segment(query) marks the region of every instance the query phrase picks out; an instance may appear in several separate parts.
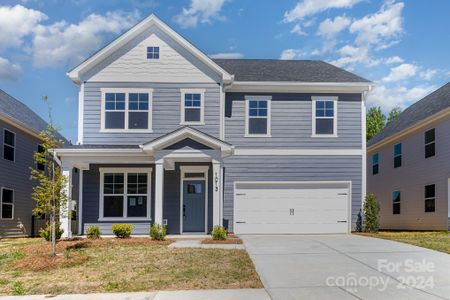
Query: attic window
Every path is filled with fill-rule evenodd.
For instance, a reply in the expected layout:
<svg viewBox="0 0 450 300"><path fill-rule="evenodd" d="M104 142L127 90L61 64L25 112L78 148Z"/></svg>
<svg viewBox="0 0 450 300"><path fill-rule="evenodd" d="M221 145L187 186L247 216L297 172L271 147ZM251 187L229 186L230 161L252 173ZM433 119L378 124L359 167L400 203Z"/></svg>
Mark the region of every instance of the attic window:
<svg viewBox="0 0 450 300"><path fill-rule="evenodd" d="M147 59L159 59L159 47L147 47Z"/></svg>

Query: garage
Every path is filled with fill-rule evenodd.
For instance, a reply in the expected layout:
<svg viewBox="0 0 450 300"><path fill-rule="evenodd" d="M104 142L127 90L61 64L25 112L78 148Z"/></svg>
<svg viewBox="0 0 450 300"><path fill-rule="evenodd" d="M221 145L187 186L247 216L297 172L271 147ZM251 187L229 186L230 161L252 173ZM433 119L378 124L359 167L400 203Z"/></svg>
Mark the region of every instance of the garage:
<svg viewBox="0 0 450 300"><path fill-rule="evenodd" d="M346 233L350 232L350 186L351 182L319 182L315 183L305 182L236 182L234 193L234 232L238 234L311 234Z"/></svg>

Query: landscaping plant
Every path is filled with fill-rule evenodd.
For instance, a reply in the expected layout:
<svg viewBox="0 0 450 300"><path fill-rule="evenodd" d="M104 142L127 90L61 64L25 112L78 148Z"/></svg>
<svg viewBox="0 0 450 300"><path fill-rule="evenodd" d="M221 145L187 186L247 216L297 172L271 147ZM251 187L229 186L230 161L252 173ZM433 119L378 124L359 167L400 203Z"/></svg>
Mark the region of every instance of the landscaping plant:
<svg viewBox="0 0 450 300"><path fill-rule="evenodd" d="M155 240L164 241L166 236L166 229L165 225L162 225L155 223L151 225L150 231L150 235L151 239Z"/></svg>
<svg viewBox="0 0 450 300"><path fill-rule="evenodd" d="M369 193L366 197L364 205L364 215L363 230L366 232L378 232L379 230L379 215L380 207L374 194L373 193Z"/></svg>
<svg viewBox="0 0 450 300"><path fill-rule="evenodd" d="M50 242L52 238L52 233L51 235L52 229L49 223L47 222L45 228L39 230L39 235L47 241ZM60 239L64 231L60 226L60 222L57 221L55 225L56 225L55 230L55 239L58 240Z"/></svg>
<svg viewBox="0 0 450 300"><path fill-rule="evenodd" d="M131 236L133 229L134 231L134 226L131 224L113 224L111 228L116 237L121 238L128 238Z"/></svg>
<svg viewBox="0 0 450 300"><path fill-rule="evenodd" d="M225 227L221 226L214 226L214 227L211 233L211 236L213 240L226 240L227 234L227 230Z"/></svg>
<svg viewBox="0 0 450 300"><path fill-rule="evenodd" d="M99 227L100 226L89 226L86 231L86 234L87 238L92 239L98 239L102 233Z"/></svg>

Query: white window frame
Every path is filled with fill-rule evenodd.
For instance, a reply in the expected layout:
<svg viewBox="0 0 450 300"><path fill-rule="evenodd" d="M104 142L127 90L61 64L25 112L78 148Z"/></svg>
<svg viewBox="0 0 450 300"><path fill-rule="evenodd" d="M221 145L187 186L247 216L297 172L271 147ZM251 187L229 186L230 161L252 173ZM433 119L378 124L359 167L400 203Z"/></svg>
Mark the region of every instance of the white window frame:
<svg viewBox="0 0 450 300"><path fill-rule="evenodd" d="M153 88L130 88L132 89L124 88L101 88L101 127L100 132L116 133L125 132L142 132L149 133L153 132L152 127L153 101ZM124 129L109 129L105 128L105 116L106 112L105 105L105 97L106 93L125 93L125 107L124 111L125 115L124 120L125 124ZM129 93L147 93L149 102L148 105L148 129L129 129L129 112L138 112L135 110L129 110ZM144 110L140 110L140 112L145 112ZM118 110L120 113L122 110Z"/></svg>
<svg viewBox="0 0 450 300"><path fill-rule="evenodd" d="M1 187L0 192L1 192L0 197L0 219L5 220L14 220L15 210L15 190L10 188L5 187ZM2 217L3 209L3 205L8 205L12 206L12 218L4 218ZM3 203L3 190L8 190L12 191L12 203Z"/></svg>
<svg viewBox="0 0 450 300"><path fill-rule="evenodd" d="M205 113L205 89L180 89L181 96L180 100L180 125L205 125L204 115ZM200 121L194 121L196 122L189 121L185 121L185 95L187 94L200 94Z"/></svg>
<svg viewBox="0 0 450 300"><path fill-rule="evenodd" d="M311 97L312 101L312 133L311 137L317 137L321 138L321 137L325 138L332 137L338 137L337 128L338 112L337 105L338 101L338 97L336 96L313 96ZM316 117L316 102L319 101L333 101L333 108L334 112L333 117ZM316 131L316 118L325 119L333 119L333 134L317 134Z"/></svg>
<svg viewBox="0 0 450 300"><path fill-rule="evenodd" d="M2 149L2 158L7 161L11 162L15 162L16 160L16 148L17 142L16 133L13 131L9 129L5 128L3 128L3 132ZM4 150L6 144L8 147L12 147L14 151L14 159L12 160L7 159L3 156L5 155ZM5 143L5 132L7 131L13 134L14 136L14 146L12 146L8 144Z"/></svg>
<svg viewBox="0 0 450 300"><path fill-rule="evenodd" d="M99 216L98 221L151 221L151 205L152 201L151 196L151 178L152 170L149 166L149 168L100 168L100 188L99 211ZM147 217L127 217L127 207L128 195L127 190L128 186L128 173L147 173ZM124 174L124 182L123 205L123 217L104 217L104 173L120 173ZM142 194L130 194L133 195L144 195Z"/></svg>
<svg viewBox="0 0 450 300"><path fill-rule="evenodd" d="M271 109L272 97L263 95L262 96L254 95L248 95L250 96L245 96L245 133L244 137L271 137ZM249 120L252 118L261 118L259 117L250 117L249 114L250 110L249 103L251 101L267 101L267 133L265 134L253 134L249 133Z"/></svg>

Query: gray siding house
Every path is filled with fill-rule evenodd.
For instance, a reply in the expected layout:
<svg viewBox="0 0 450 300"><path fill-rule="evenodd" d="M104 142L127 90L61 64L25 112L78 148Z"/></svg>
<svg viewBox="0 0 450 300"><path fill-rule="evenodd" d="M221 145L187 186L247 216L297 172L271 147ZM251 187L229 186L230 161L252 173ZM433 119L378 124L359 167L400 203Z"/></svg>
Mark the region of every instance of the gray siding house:
<svg viewBox="0 0 450 300"><path fill-rule="evenodd" d="M207 233L216 225L223 225L235 233L346 233L351 231L360 212L365 189L365 95L371 88L371 82L322 61L240 60L211 59L152 14L69 72L68 76L79 88L79 113L78 144L57 150L69 182L75 180L70 170L79 168L79 221L76 229L84 233L91 224L100 226L104 234L110 234L113 223L131 223L135 225L135 234L148 234L151 223L166 224L169 234ZM62 221L67 236L74 230L68 221Z"/></svg>
<svg viewBox="0 0 450 300"><path fill-rule="evenodd" d="M368 142L367 155L367 191L375 194L381 206L380 217L381 228L386 229L417 230L447 230L449 225L450 209L449 203L450 197L450 82L409 107L400 115L398 119L387 126L383 131Z"/></svg>

